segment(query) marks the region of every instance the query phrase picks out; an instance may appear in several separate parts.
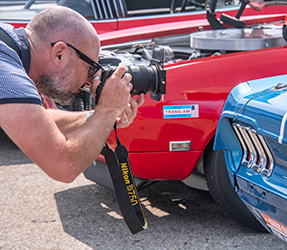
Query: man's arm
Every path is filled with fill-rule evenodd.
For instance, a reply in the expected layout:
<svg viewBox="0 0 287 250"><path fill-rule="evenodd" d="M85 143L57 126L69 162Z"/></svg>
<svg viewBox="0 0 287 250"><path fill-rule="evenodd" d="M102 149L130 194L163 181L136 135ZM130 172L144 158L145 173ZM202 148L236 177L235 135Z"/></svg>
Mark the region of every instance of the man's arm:
<svg viewBox="0 0 287 250"><path fill-rule="evenodd" d="M74 120L74 127L67 128L60 130L55 122L51 111L45 110L42 106L34 104L4 104L0 105L0 125L11 138L22 150L25 154L45 171L53 179L65 182L71 182L91 164L100 153L105 142L110 133L117 118L122 115L123 111L128 108L128 104L130 100L130 92L132 87L129 83L131 76L127 74L122 77L126 69L120 66L115 73L107 80L103 88L99 102L92 116L86 121L82 115L79 124ZM66 132L62 134L61 130ZM59 119L58 125L61 123Z"/></svg>
<svg viewBox="0 0 287 250"><path fill-rule="evenodd" d="M60 131L64 134L69 133L81 126L86 122L87 116L89 111L84 111L74 112L62 110L54 109L47 109L48 113L57 125ZM136 116L137 111L138 107L142 105L144 102L144 94L142 94L136 99L131 98L129 104L125 110L117 119L117 128L124 128L129 126L133 121L133 120Z"/></svg>
<svg viewBox="0 0 287 250"><path fill-rule="evenodd" d="M55 109L48 109L46 110L48 114L56 124L59 129L63 134L67 134L73 131L84 124L86 122L88 111L79 111L75 112Z"/></svg>
<svg viewBox="0 0 287 250"><path fill-rule="evenodd" d="M116 116L113 114L108 115L104 109L94 111L96 116L90 119L77 129L70 133L64 135L60 131L55 123L44 108L38 105L30 104L6 104L0 106L0 115L1 125L4 130L11 138L22 150L25 154L45 171L53 179L65 182L71 182L91 164L100 153L109 134L112 129Z"/></svg>

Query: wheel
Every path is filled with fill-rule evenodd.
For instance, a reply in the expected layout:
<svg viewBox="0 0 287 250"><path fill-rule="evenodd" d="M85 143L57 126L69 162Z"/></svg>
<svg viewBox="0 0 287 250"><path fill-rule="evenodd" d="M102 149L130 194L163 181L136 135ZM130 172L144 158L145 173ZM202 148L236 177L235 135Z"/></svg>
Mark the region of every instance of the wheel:
<svg viewBox="0 0 287 250"><path fill-rule="evenodd" d="M241 200L235 191L235 188L232 186L228 176L226 163L225 162L224 151L214 151L212 147L213 145L213 140L208 146L205 152L204 159L204 170L205 176L210 193L213 198L217 204L223 208L226 212L230 214L240 223L247 226L260 232L267 232L265 228L258 221Z"/></svg>

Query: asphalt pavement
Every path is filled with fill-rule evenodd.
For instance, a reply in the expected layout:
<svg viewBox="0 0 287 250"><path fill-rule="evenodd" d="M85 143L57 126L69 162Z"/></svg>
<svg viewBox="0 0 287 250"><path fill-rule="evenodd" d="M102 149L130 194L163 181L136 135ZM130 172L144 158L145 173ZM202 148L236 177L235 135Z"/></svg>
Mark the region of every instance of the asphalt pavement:
<svg viewBox="0 0 287 250"><path fill-rule="evenodd" d="M261 249L286 249L285 245L274 236L268 233L258 233L238 223L215 204L209 193L192 189L177 181L158 182L139 192L148 224L147 229L135 235L131 234L121 216L114 192L108 190L88 180L81 174L71 185L57 182L49 178L37 165L32 162L12 143L4 137L0 137L0 249L9 250L27 249L34 250L51 249L55 250L70 249L77 250L106 249L126 250L149 249L161 250L186 249Z"/></svg>

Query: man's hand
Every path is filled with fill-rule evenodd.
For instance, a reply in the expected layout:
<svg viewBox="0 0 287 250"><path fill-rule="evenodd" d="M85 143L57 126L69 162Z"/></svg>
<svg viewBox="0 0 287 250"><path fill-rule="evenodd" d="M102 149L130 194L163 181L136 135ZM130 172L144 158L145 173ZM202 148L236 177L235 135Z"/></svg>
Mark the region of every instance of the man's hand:
<svg viewBox="0 0 287 250"><path fill-rule="evenodd" d="M138 109L144 102L144 94L142 94L136 99L130 96L130 92L132 88L132 84L129 82L132 80L132 76L126 72L125 74L126 68L124 64L120 63L116 70L106 81L100 95L99 101L97 106L107 109L107 112L118 112L117 119L117 128L123 128L128 127L133 121L136 116ZM95 98L96 89L100 82L99 78L95 77L95 79L93 82L93 94Z"/></svg>
<svg viewBox="0 0 287 250"><path fill-rule="evenodd" d="M110 112L117 112L117 117L124 111L128 104L131 96L130 92L132 88L132 84L130 82L132 78L131 74L125 73L126 69L124 64L120 63L114 73L106 80L101 92L97 107L101 107L101 109L106 109ZM94 80L92 90L93 88L93 94L95 98L96 89L100 82L99 80Z"/></svg>
<svg viewBox="0 0 287 250"><path fill-rule="evenodd" d="M123 128L127 127L132 123L134 118L135 118L139 107L144 103L145 97L143 93L141 94L140 94L138 98L134 99L131 97L129 104L123 113L118 117L117 122L117 128Z"/></svg>

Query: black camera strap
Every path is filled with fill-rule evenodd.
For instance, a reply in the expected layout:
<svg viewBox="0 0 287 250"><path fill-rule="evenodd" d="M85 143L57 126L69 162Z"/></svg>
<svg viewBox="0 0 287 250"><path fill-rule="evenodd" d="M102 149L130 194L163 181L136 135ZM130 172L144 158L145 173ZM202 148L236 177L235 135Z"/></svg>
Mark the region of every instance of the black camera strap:
<svg viewBox="0 0 287 250"><path fill-rule="evenodd" d="M114 187L120 209L127 225L132 234L135 234L147 228L147 224L141 204L137 191L132 170L129 159L128 152L125 146L121 144L119 139L117 135L116 123L115 122L114 127L117 142L117 146L114 151L108 147L107 142L101 153L105 158ZM95 102L97 104L103 86L106 79L103 75L101 83L98 87L96 91L96 98Z"/></svg>
<svg viewBox="0 0 287 250"><path fill-rule="evenodd" d="M118 144L115 151L109 148L107 144L103 149L101 153L105 156L106 162L112 179L118 202L121 211L125 221L130 230L133 235L147 228L147 225L143 211L137 191L129 159L128 153L126 147L119 142L117 135L116 135ZM116 124L115 126L115 133L116 131Z"/></svg>
<svg viewBox="0 0 287 250"><path fill-rule="evenodd" d="M0 29L0 40L7 44L9 47L16 51L16 52L21 59L21 54L20 50L13 39L1 28Z"/></svg>

